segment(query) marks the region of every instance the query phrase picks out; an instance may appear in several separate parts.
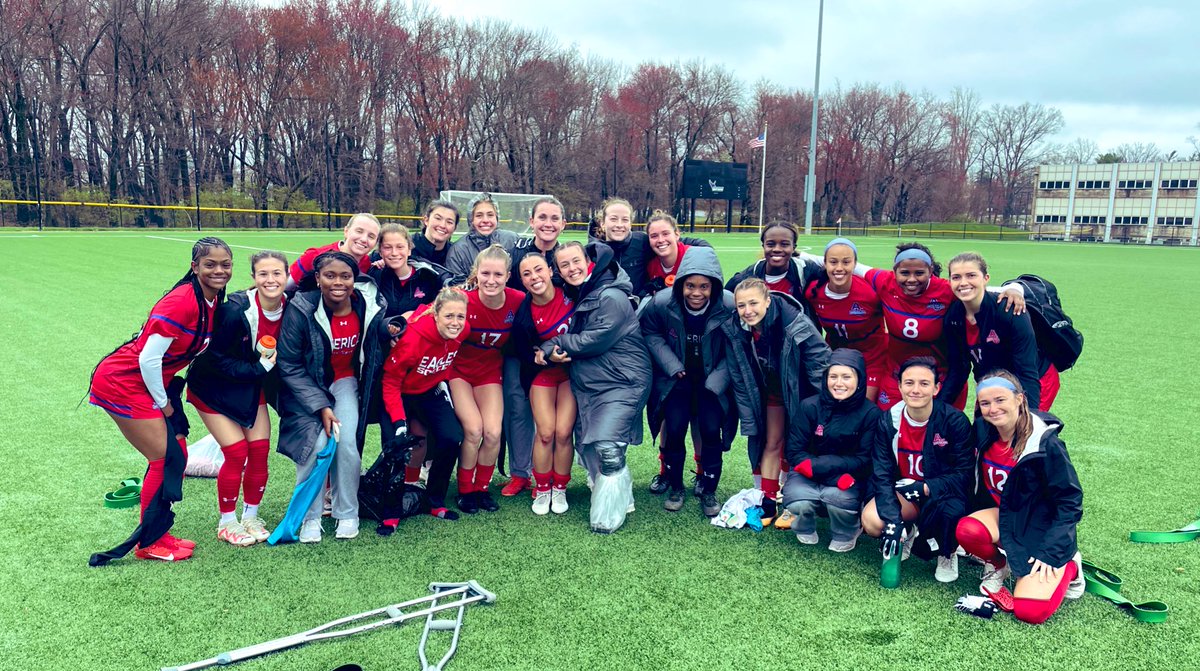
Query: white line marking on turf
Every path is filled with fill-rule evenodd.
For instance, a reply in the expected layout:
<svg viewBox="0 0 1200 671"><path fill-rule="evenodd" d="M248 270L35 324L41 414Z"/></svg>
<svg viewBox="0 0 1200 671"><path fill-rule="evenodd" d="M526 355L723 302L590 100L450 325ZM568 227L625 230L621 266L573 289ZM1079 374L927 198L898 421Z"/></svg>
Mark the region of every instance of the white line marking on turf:
<svg viewBox="0 0 1200 671"><path fill-rule="evenodd" d="M168 237L162 236L147 235L144 237L151 239L182 242L193 244L197 241L193 240ZM229 247L260 251L266 248L260 246L247 246L243 245L229 244ZM287 250L280 250L287 254L302 254L302 252L291 251Z"/></svg>

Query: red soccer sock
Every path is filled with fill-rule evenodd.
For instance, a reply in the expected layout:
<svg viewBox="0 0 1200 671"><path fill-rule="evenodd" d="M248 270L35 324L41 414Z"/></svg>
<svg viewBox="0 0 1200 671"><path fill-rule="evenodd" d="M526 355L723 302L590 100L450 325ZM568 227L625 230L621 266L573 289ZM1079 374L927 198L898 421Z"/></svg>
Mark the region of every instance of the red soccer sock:
<svg viewBox="0 0 1200 671"><path fill-rule="evenodd" d="M414 466L410 465L405 467L405 484L415 484L419 482L421 471L421 465Z"/></svg>
<svg viewBox="0 0 1200 671"><path fill-rule="evenodd" d="M694 471L697 477L701 477L705 474L701 463L701 454L694 452L693 456L694 464Z"/></svg>
<svg viewBox="0 0 1200 671"><path fill-rule="evenodd" d="M659 475L666 475L666 468L663 454L660 449L658 457L660 468Z"/></svg>
<svg viewBox="0 0 1200 671"><path fill-rule="evenodd" d="M554 489L565 490L571 479L571 473L563 474L556 473L552 473L552 485Z"/></svg>
<svg viewBox="0 0 1200 671"><path fill-rule="evenodd" d="M460 495L471 493L475 491L474 487L475 469L466 469L459 467L457 470L457 475L458 491Z"/></svg>
<svg viewBox="0 0 1200 671"><path fill-rule="evenodd" d="M270 440L263 440L249 441L246 468L243 478L243 490L244 504L256 506L260 505L268 478L268 461L270 449Z"/></svg>
<svg viewBox="0 0 1200 671"><path fill-rule="evenodd" d="M162 485L164 478L164 471L165 459L149 460L145 477L144 477L139 497L142 517L150 503L158 493Z"/></svg>
<svg viewBox="0 0 1200 671"><path fill-rule="evenodd" d="M479 492L487 492L495 470L495 465L487 465L477 464L475 470L474 491Z"/></svg>
<svg viewBox="0 0 1200 671"><path fill-rule="evenodd" d="M1069 561L1064 569L1064 575L1049 600L1041 600L1018 597L1013 599L1013 615L1017 620L1030 624L1042 624L1054 614L1061 605L1070 582L1077 576L1077 570L1074 561Z"/></svg>
<svg viewBox="0 0 1200 671"><path fill-rule="evenodd" d="M553 474L550 472L534 472L535 487L537 492L549 491L551 489Z"/></svg>
<svg viewBox="0 0 1200 671"><path fill-rule="evenodd" d="M242 477L245 469L248 450L248 442L242 440L222 448L224 460L218 472L216 486L218 497L219 511L224 514L234 512L242 482Z"/></svg>
<svg viewBox="0 0 1200 671"><path fill-rule="evenodd" d="M769 500L774 501L778 495L779 489L779 479L769 479L764 477L762 480L762 486L761 488L764 493L764 500Z"/></svg>
<svg viewBox="0 0 1200 671"><path fill-rule="evenodd" d="M956 538L958 542L968 553L982 560L995 563L998 567L1004 565L1004 556L998 551L998 547L991 539L991 534L986 525L976 518L970 517L964 517L959 520L956 529Z"/></svg>

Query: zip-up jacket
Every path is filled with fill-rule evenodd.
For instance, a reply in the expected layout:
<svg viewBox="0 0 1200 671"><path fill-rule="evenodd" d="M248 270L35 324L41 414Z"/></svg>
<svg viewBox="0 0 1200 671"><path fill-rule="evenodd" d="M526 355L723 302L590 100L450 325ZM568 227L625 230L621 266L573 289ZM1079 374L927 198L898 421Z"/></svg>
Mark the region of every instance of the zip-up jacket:
<svg viewBox="0 0 1200 671"><path fill-rule="evenodd" d="M471 228L467 234L451 244L446 257L446 268L450 274L449 284L460 285L464 283L468 275L476 257L480 252L494 244L498 244L511 254L520 236L514 232L506 230L498 229L485 236Z"/></svg>
<svg viewBox="0 0 1200 671"><path fill-rule="evenodd" d="M382 388L384 405L389 417L394 421L406 419L402 396L423 394L448 378L451 367L460 347L470 332L469 324L464 324L464 328L455 338L445 339L438 333L435 317L431 315L423 315L412 320L401 337L392 348L383 370Z"/></svg>
<svg viewBox="0 0 1200 671"><path fill-rule="evenodd" d="M448 254L452 246L452 242L448 241L446 245L439 251L434 244L427 239L422 231L411 235L413 243L412 256L438 266L445 267Z"/></svg>
<svg viewBox="0 0 1200 671"><path fill-rule="evenodd" d="M925 428L925 438L921 454L923 476L930 493L929 500L952 499L960 501L965 509L972 486L972 469L975 464L975 444L970 423L966 416L949 404L935 400L931 415ZM900 505L894 493L895 482L900 479L898 460L899 429L906 403L902 401L881 414L876 434L873 461L873 491L879 516L885 521L899 523L901 519ZM938 538L940 542L950 540Z"/></svg>
<svg viewBox="0 0 1200 671"><path fill-rule="evenodd" d="M997 369L1009 370L1020 381L1031 408L1038 408L1040 399L1040 376L1048 368L1049 360L1040 356L1029 312L1018 316L1004 310L989 294L984 299L976 316L979 340L975 346L968 346L966 340L967 318L965 304L956 300L950 305L943 319L943 330L948 352L948 369L939 398L950 402L949 396L958 394L973 369L976 382L987 372Z"/></svg>
<svg viewBox="0 0 1200 671"><path fill-rule="evenodd" d="M208 406L246 428L252 427L257 419L260 392L271 406L276 406L278 391L278 374L274 368L269 371L262 366L260 353L256 349L259 327L259 309L255 298L257 289L228 293L226 301L217 308L216 329L209 347L192 363L187 376L188 389Z"/></svg>
<svg viewBox="0 0 1200 671"><path fill-rule="evenodd" d="M376 283L387 305L386 317L392 318L417 309L432 302L443 287L445 278L449 276L448 270L411 256L409 263L413 271L409 278L402 282L391 268L372 268L369 274Z"/></svg>
<svg viewBox="0 0 1200 671"><path fill-rule="evenodd" d="M811 316L813 312L804 294L806 288L810 282L820 279L824 271L823 265L802 257L791 257L786 276L792 287L790 294L800 306L805 314ZM740 282L751 277L765 280L766 274L766 259L760 259L736 274L728 282L725 288L732 292Z"/></svg>

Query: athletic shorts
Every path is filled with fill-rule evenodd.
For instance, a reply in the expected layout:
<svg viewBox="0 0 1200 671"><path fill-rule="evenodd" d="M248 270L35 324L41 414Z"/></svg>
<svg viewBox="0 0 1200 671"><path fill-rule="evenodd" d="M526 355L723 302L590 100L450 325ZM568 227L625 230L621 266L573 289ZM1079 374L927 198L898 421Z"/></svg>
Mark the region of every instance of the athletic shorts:
<svg viewBox="0 0 1200 671"><path fill-rule="evenodd" d="M877 366L867 368L866 375L867 379L866 386L879 388L881 385L881 381L888 377L888 368L885 362Z"/></svg>
<svg viewBox="0 0 1200 671"><path fill-rule="evenodd" d="M782 396L772 392L768 392L766 399L766 407L784 407L784 400Z"/></svg>
<svg viewBox="0 0 1200 671"><path fill-rule="evenodd" d="M89 403L122 418L143 420L164 418L163 412L154 404L153 399L139 376L135 381L121 376L105 374L104 365L102 364L97 370L89 391Z"/></svg>
<svg viewBox="0 0 1200 671"><path fill-rule="evenodd" d="M541 387L550 387L554 388L558 387L561 383L569 381L569 373L567 367L559 365L550 367L537 373L532 382L532 386Z"/></svg>
<svg viewBox="0 0 1200 671"><path fill-rule="evenodd" d="M474 375L452 368L449 377L450 380L460 379L466 382L473 387L477 387L487 385L498 385L502 383L502 369L498 368Z"/></svg>
<svg viewBox="0 0 1200 671"><path fill-rule="evenodd" d="M197 396L189 388L186 393L186 400L201 413L219 415L223 414L209 406ZM260 391L258 406L266 405L264 393Z"/></svg>
<svg viewBox="0 0 1200 671"><path fill-rule="evenodd" d="M1040 379L1040 401L1038 409L1044 412L1049 411L1061 388L1061 381L1059 372L1055 366L1051 364L1044 375Z"/></svg>

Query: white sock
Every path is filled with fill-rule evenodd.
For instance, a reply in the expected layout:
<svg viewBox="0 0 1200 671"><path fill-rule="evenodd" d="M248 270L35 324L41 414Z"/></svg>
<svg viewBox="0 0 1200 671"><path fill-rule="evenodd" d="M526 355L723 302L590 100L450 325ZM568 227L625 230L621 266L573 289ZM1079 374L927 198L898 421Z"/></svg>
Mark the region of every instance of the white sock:
<svg viewBox="0 0 1200 671"><path fill-rule="evenodd" d="M218 525L220 527L224 526L228 524L237 522L237 518L235 512L229 512L227 513L221 513Z"/></svg>
<svg viewBox="0 0 1200 671"><path fill-rule="evenodd" d="M258 517L258 505L243 504L243 508L242 519L244 520L248 518L254 518Z"/></svg>
<svg viewBox="0 0 1200 671"><path fill-rule="evenodd" d="M762 485L762 476L759 474L754 474L753 477L756 489L760 489L761 491Z"/></svg>

